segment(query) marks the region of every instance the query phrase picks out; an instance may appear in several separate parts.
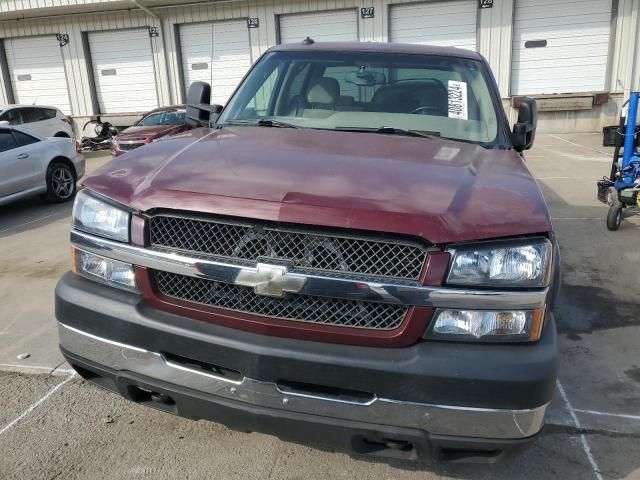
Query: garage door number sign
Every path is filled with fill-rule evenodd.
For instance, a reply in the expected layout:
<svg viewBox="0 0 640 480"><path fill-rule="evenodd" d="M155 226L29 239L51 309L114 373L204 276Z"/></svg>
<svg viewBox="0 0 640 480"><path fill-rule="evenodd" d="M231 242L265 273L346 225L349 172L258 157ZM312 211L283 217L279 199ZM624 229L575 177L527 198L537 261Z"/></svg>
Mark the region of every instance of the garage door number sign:
<svg viewBox="0 0 640 480"><path fill-rule="evenodd" d="M479 0L479 8L481 9L492 8L494 3L493 0Z"/></svg>
<svg viewBox="0 0 640 480"><path fill-rule="evenodd" d="M361 18L365 19L370 18L374 18L375 12L375 11L374 7L364 7L360 9L361 14Z"/></svg>

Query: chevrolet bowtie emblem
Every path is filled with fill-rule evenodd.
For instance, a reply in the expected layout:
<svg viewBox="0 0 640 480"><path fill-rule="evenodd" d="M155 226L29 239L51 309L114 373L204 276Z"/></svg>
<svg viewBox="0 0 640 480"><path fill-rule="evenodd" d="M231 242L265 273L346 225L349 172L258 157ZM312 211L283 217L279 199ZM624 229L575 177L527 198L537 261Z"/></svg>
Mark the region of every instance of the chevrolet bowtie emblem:
<svg viewBox="0 0 640 480"><path fill-rule="evenodd" d="M253 287L255 293L259 295L279 298L283 297L285 293L296 293L300 291L305 284L306 278L302 275L289 272L286 266L273 265L258 263L256 268L245 268L241 269L236 278L234 284L244 286Z"/></svg>

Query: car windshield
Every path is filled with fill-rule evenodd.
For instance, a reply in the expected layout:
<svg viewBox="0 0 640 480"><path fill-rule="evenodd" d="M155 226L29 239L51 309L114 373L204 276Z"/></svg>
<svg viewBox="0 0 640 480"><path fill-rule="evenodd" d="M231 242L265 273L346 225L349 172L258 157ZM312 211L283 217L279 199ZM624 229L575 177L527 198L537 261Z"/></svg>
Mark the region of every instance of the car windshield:
<svg viewBox="0 0 640 480"><path fill-rule="evenodd" d="M426 55L370 52L314 52L283 51L268 53L254 68L229 102L217 123L224 124L282 126L367 132L424 134L487 145L497 144L499 135L498 116L482 63L476 60L454 57Z"/></svg>
<svg viewBox="0 0 640 480"><path fill-rule="evenodd" d="M138 122L137 126L151 126L174 125L180 125L185 123L185 119L186 117L184 108L179 110L165 110L151 113L144 117Z"/></svg>

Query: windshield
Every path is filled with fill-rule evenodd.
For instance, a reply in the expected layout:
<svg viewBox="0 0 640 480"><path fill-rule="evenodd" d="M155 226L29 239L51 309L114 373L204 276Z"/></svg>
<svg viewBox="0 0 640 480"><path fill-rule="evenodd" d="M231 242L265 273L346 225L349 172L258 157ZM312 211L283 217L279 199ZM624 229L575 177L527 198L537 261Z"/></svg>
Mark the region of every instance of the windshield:
<svg viewBox="0 0 640 480"><path fill-rule="evenodd" d="M174 125L180 125L185 123L185 115L186 111L182 109L178 110L164 110L150 113L139 121L137 125L140 126L151 126Z"/></svg>
<svg viewBox="0 0 640 480"><path fill-rule="evenodd" d="M409 130L442 137L488 145L496 143L498 136L498 118L484 71L479 61L453 57L370 52L284 52L268 53L254 68L229 103L217 123L252 124L272 120L304 128L385 132Z"/></svg>

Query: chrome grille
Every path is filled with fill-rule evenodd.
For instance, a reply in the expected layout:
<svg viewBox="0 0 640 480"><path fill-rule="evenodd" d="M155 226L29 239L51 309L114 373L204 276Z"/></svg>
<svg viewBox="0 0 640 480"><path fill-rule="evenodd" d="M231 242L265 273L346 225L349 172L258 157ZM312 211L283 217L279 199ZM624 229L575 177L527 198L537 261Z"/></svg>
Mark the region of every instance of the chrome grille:
<svg viewBox="0 0 640 480"><path fill-rule="evenodd" d="M247 313L275 318L327 325L382 330L389 330L399 327L409 308L400 305L348 300L302 295L292 295L281 298L264 297L255 294L252 288L186 276L160 271L154 271L155 282L158 289L163 295L181 300Z"/></svg>
<svg viewBox="0 0 640 480"><path fill-rule="evenodd" d="M342 233L274 227L261 224L247 224L180 216L159 215L150 218L150 238L152 246L173 248L223 258L254 262L272 259L289 262L294 270L317 270L343 274L393 278L418 281L428 247L423 244L402 239L388 239L375 236L353 236Z"/></svg>

